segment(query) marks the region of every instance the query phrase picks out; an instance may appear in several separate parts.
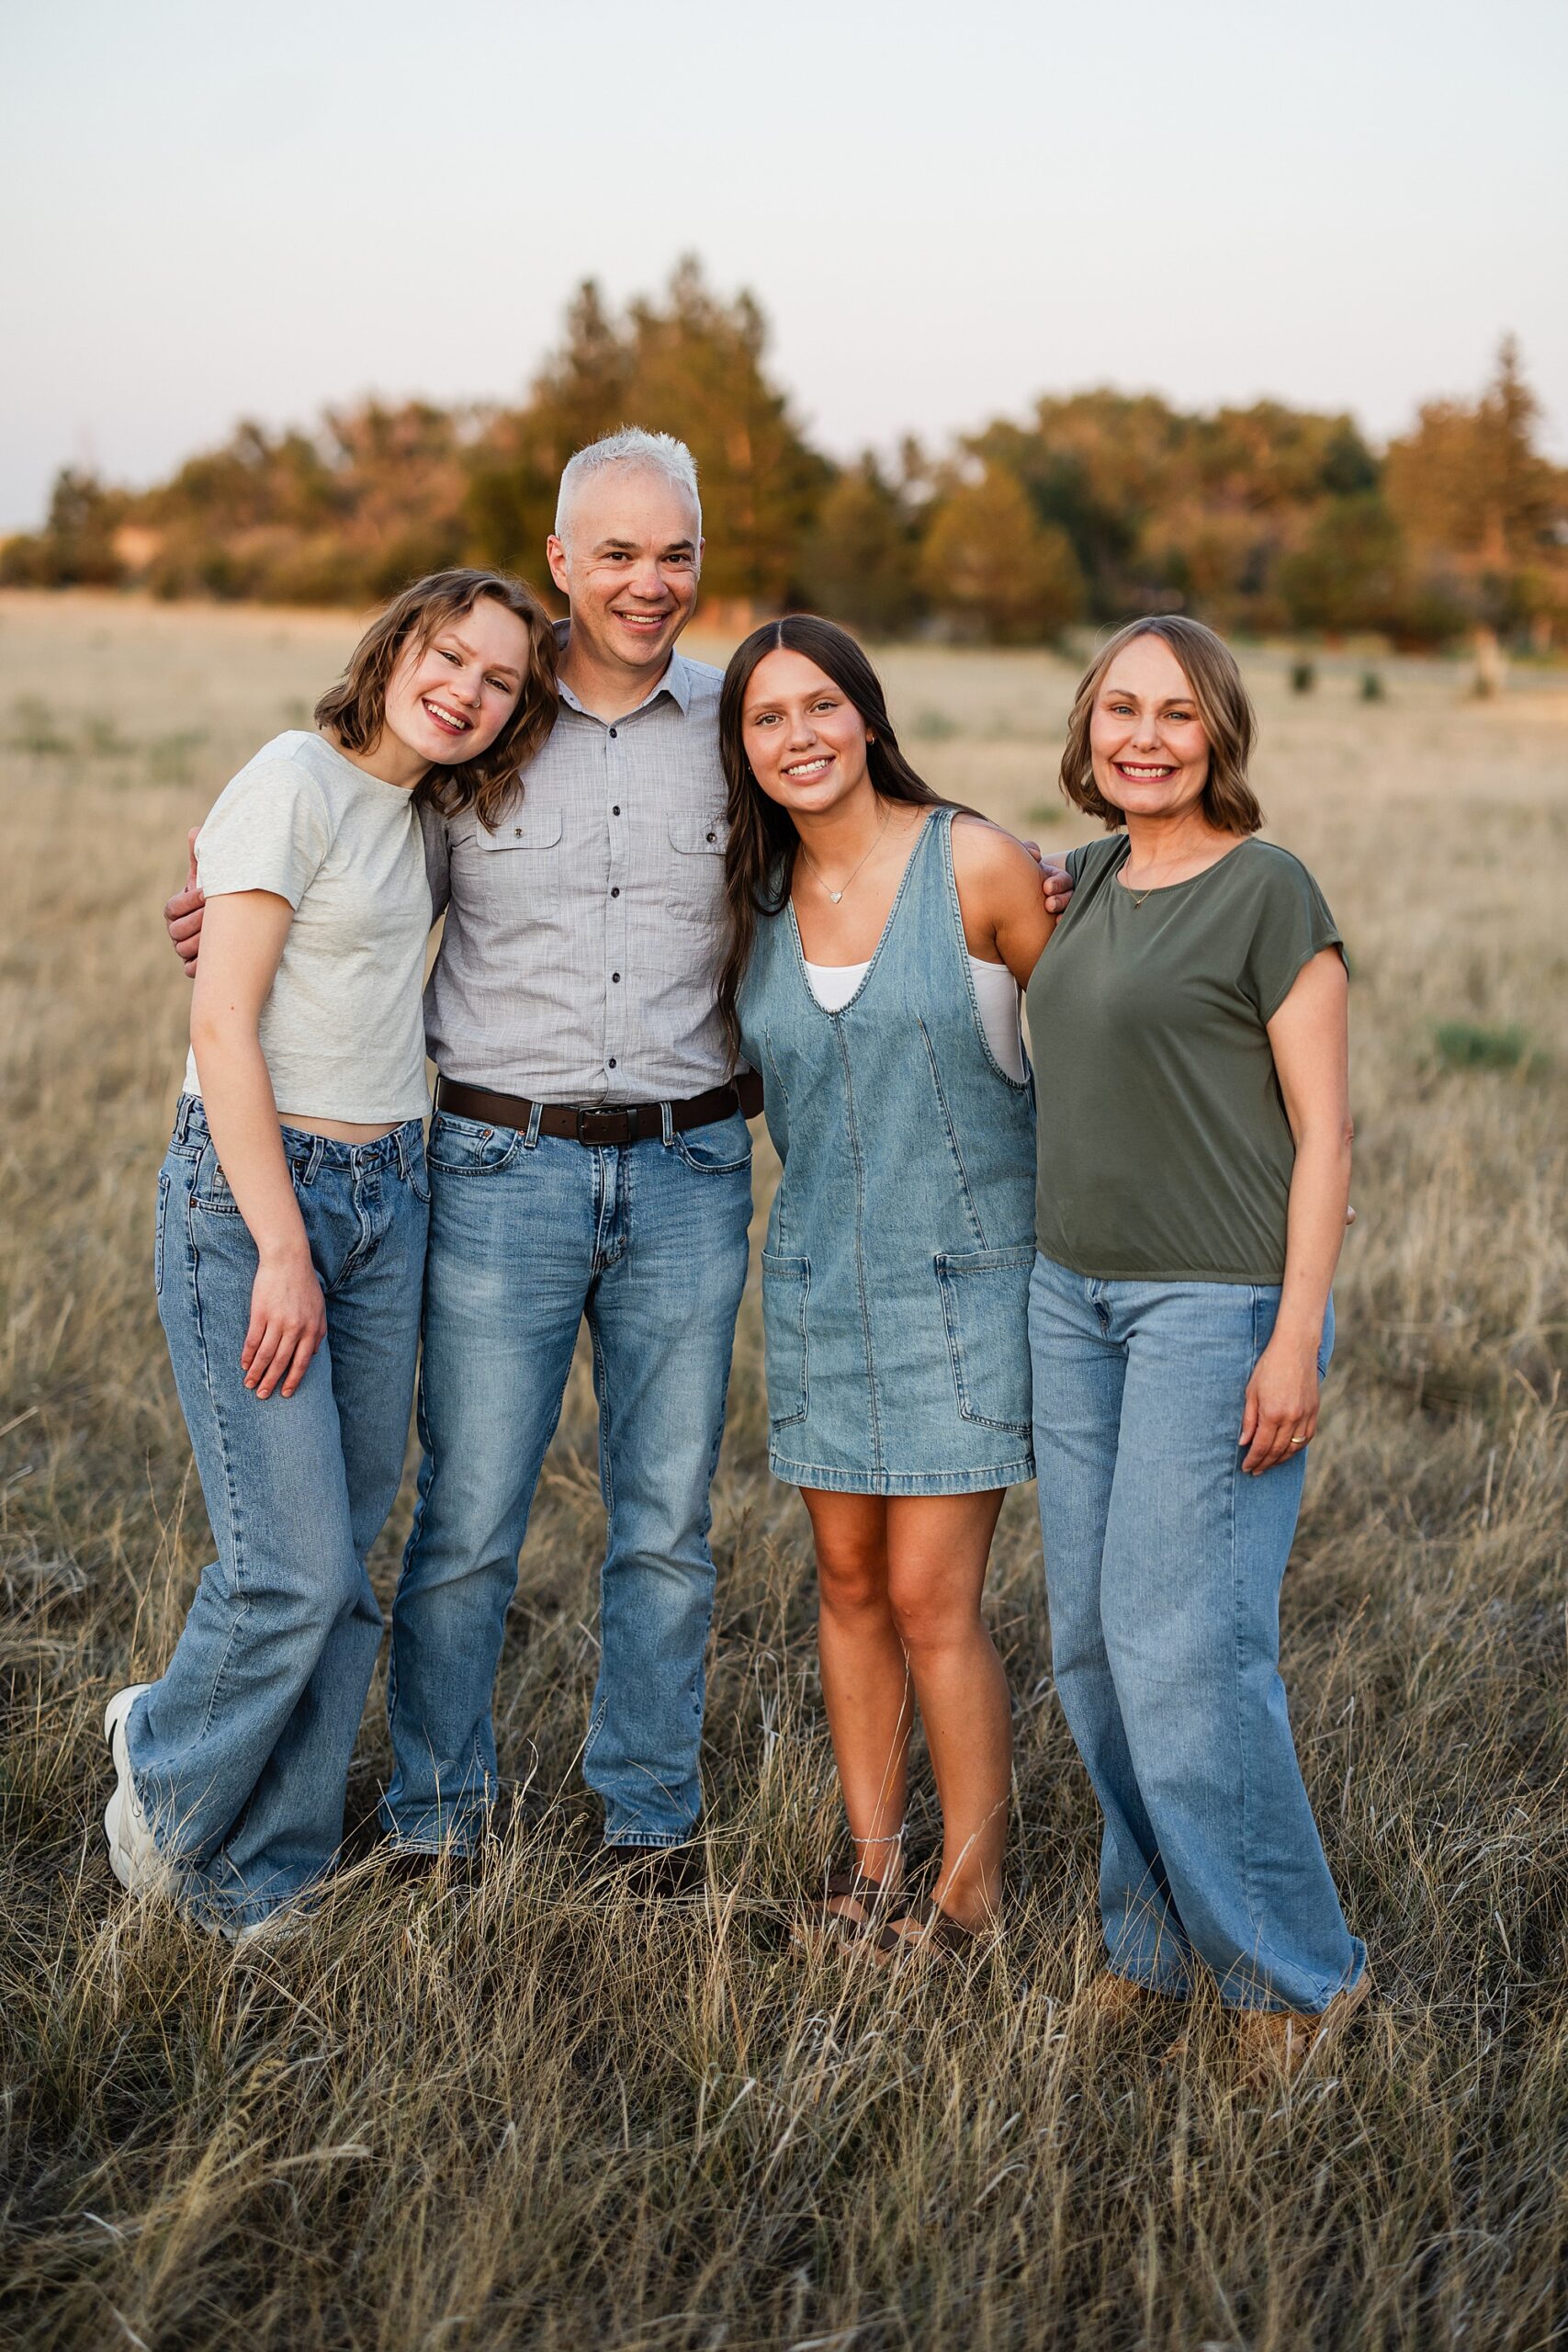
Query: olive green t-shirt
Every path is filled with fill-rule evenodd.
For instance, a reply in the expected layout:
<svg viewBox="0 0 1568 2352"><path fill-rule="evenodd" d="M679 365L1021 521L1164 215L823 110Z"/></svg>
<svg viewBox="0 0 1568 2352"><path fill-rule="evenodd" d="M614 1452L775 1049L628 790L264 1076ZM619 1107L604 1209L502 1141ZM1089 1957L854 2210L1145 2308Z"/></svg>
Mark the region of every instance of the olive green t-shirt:
<svg viewBox="0 0 1568 2352"><path fill-rule="evenodd" d="M1036 1239L1041 1252L1076 1272L1100 1279L1280 1283L1284 1272L1287 1204L1295 1152L1266 1028L1306 962L1341 938L1314 879L1291 853L1251 837L1198 876L1136 899L1116 878L1131 847L1122 831L1068 854L1075 892L1029 983L1027 1001L1033 1059L1040 1080Z"/></svg>

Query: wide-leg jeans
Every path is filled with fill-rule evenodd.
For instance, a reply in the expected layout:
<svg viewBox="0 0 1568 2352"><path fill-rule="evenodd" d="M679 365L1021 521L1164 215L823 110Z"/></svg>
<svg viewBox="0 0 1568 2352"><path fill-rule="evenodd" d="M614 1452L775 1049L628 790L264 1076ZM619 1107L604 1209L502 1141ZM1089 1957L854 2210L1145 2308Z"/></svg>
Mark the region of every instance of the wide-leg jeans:
<svg viewBox="0 0 1568 2352"><path fill-rule="evenodd" d="M1318 2012L1362 1973L1365 1948L1348 1934L1299 1769L1279 1666L1279 1595L1302 1498L1306 1450L1258 1476L1244 1474L1239 1439L1247 1381L1274 1329L1279 1286L1094 1280L1038 1256L1029 1310L1039 1485L1055 1685L1104 1815L1100 1890L1104 1939L1115 1971L1168 1994L1190 1990L1195 1960L1213 1972L1227 2004ZM1325 1372L1334 1339L1330 1305L1318 1364Z"/></svg>
<svg viewBox="0 0 1568 2352"><path fill-rule="evenodd" d="M580 1323L587 1317L600 1419L600 1475L609 1529L601 1580L600 1665L583 1756L584 1779L604 1803L606 1840L660 1848L688 1838L700 1812L699 1751L714 1583L708 1495L722 1431L735 1322L747 1272L751 1139L739 1115L624 1147L594 1147L437 1114L429 1140L433 1199L419 1414L423 1453L416 1516L393 1609L389 1706L396 1770L382 1808L389 1833L404 1848L468 1847L481 1834L498 1784L491 1691L540 1465L558 1419Z"/></svg>
<svg viewBox="0 0 1568 2352"><path fill-rule="evenodd" d="M160 1846L181 1871L186 1894L220 1927L254 1924L321 1877L341 1845L346 1780L382 1627L365 1562L397 1496L406 1450L416 1364L428 1198L421 1122L412 1120L377 1142L354 1146L285 1127L284 1147L326 1306L327 1335L292 1397L246 1390L240 1363L257 1264L257 1250L218 1163L198 1099L182 1097L159 1186L155 1272L159 1307L216 1545L165 1672L134 1705L125 1729L130 1767Z"/></svg>

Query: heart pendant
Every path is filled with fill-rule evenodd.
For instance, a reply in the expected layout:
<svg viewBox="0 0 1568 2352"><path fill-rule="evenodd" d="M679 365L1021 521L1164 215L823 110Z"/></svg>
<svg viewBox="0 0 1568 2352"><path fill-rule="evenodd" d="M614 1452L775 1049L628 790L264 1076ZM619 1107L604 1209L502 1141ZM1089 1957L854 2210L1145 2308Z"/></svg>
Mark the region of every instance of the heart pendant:
<svg viewBox="0 0 1568 2352"><path fill-rule="evenodd" d="M840 903L843 895L842 890L829 891L828 894L831 902L835 904Z"/></svg>

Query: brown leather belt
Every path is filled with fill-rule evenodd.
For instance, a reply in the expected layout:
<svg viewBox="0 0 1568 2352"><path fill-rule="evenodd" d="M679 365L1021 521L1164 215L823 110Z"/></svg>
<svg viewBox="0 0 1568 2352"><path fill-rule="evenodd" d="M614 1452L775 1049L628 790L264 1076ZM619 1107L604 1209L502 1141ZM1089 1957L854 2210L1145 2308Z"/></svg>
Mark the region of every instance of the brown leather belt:
<svg viewBox="0 0 1568 2352"><path fill-rule="evenodd" d="M616 1106L535 1105L530 1100L438 1077L434 1107L459 1116L526 1132L538 1110L537 1133L593 1147L625 1145L646 1139L660 1139L664 1132L663 1111L668 1106L671 1131L682 1132L732 1116L738 1109L750 1120L762 1109L762 1083L757 1072L747 1070L736 1080L682 1102Z"/></svg>

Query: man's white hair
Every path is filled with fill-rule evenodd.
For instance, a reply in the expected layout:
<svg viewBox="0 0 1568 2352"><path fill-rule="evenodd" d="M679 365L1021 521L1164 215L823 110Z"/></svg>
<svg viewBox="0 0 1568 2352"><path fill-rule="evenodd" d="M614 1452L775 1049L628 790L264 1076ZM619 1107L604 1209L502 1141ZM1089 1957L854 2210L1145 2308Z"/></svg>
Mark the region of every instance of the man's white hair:
<svg viewBox="0 0 1568 2352"><path fill-rule="evenodd" d="M701 538L701 504L695 462L687 445L671 435L626 425L575 452L560 476L554 534L564 545L568 542L570 511L578 491L587 481L613 466L623 465L656 472L690 496L697 513L697 538Z"/></svg>

